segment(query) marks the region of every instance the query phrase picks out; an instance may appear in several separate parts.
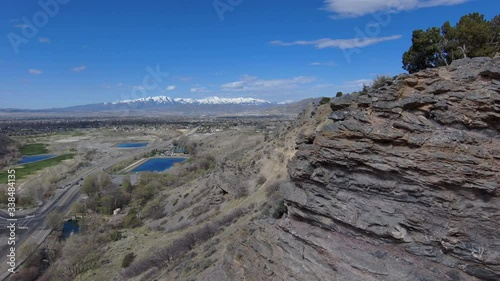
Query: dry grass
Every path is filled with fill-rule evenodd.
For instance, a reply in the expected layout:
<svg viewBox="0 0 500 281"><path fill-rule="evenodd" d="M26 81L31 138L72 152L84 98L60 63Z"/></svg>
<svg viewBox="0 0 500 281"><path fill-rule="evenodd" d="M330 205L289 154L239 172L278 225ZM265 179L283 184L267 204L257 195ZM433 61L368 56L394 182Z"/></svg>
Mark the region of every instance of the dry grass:
<svg viewBox="0 0 500 281"><path fill-rule="evenodd" d="M268 190L277 190L275 183L287 178L286 162L295 153L295 139L284 134L278 135L263 143L263 134L227 131L216 135L206 136L195 135L190 141L199 141L198 149L200 153L208 153L216 156L217 166L207 174L200 174L191 181L161 189L161 194L168 195L168 199L161 200L166 216L160 219L149 218L145 222L144 226L124 231L122 239L110 243L101 261L108 260L106 265L92 270L81 276L81 280L185 280L194 277L211 265L218 262L225 249L235 238L235 233L248 225L257 215L254 211L269 199ZM231 190L228 182L220 182L220 174L237 175L236 181L245 183L244 196L223 195L221 188ZM116 275L121 269L123 257L133 251L136 256L135 261L127 268L122 277ZM166 263L164 259L157 259L145 267L143 261L151 261L151 249L157 249L155 255L172 257L176 255L176 262ZM179 254L179 251L193 253L188 255ZM230 163L225 160L235 160ZM170 248L174 244L179 246Z"/></svg>

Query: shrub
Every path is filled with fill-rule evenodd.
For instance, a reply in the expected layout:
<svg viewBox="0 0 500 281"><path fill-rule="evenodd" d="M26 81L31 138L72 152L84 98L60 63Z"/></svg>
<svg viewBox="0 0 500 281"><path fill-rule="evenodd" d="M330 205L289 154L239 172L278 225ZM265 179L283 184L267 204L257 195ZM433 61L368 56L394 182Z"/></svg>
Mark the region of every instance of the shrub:
<svg viewBox="0 0 500 281"><path fill-rule="evenodd" d="M284 203L284 200L280 200L274 210L272 216L276 219L280 219L287 210L287 209Z"/></svg>
<svg viewBox="0 0 500 281"><path fill-rule="evenodd" d="M340 91L336 93L336 97L342 97L343 95L344 94Z"/></svg>
<svg viewBox="0 0 500 281"><path fill-rule="evenodd" d="M270 211L271 207L269 204L263 204L261 209L261 213L263 217L268 217L270 215Z"/></svg>
<svg viewBox="0 0 500 281"><path fill-rule="evenodd" d="M79 202L75 202L72 206L71 208L71 212L74 213L86 213L86 207L83 203Z"/></svg>
<svg viewBox="0 0 500 281"><path fill-rule="evenodd" d="M97 180L96 176L92 175L87 177L86 177L83 183L82 191L89 196L90 196L97 193L99 190L98 183L97 185Z"/></svg>
<svg viewBox="0 0 500 281"><path fill-rule="evenodd" d="M264 175L260 175L258 179L257 180L257 184L260 185L264 184L267 180L265 176Z"/></svg>
<svg viewBox="0 0 500 281"><path fill-rule="evenodd" d="M360 95L364 95L368 94L368 92L370 88L368 85L363 85L363 87L361 91L360 90Z"/></svg>
<svg viewBox="0 0 500 281"><path fill-rule="evenodd" d="M173 260L187 254L189 252L198 244L205 242L217 234L217 232L221 231L223 227L232 223L244 214L245 210L241 209L235 209L235 210L216 221L207 223L206 225L188 233L176 240L171 245L164 247L152 247L149 256L133 264L121 273L125 276L130 277L136 276L146 271L150 268L155 267L161 268L166 266Z"/></svg>
<svg viewBox="0 0 500 281"><path fill-rule="evenodd" d="M135 255L133 252L129 252L131 253L126 254L123 259L122 263L122 267L125 268L129 267L130 265L134 260L136 256Z"/></svg>
<svg viewBox="0 0 500 281"><path fill-rule="evenodd" d="M331 99L327 97L323 97L320 101L319 104L322 105L329 103Z"/></svg>
<svg viewBox="0 0 500 281"><path fill-rule="evenodd" d="M142 185L138 186L134 191L133 195L135 199L140 201L142 206L143 205L150 200L155 196L157 192L156 191L155 184L153 183L148 183L150 184Z"/></svg>
<svg viewBox="0 0 500 281"><path fill-rule="evenodd" d="M162 202L163 196L157 196L156 198L151 201L148 202L146 206L142 209L141 216L142 217L148 217L154 219L159 219L165 217L166 215Z"/></svg>
<svg viewBox="0 0 500 281"><path fill-rule="evenodd" d="M374 80L372 84L372 88L377 89L378 89L384 86L387 82L388 81L392 81L392 78L388 76L385 76L381 75L383 76L377 76Z"/></svg>
<svg viewBox="0 0 500 281"><path fill-rule="evenodd" d="M117 230L113 230L110 234L110 239L113 241L117 241L122 239L122 234L121 232Z"/></svg>
<svg viewBox="0 0 500 281"><path fill-rule="evenodd" d="M166 216L168 214L164 211L163 207L159 207L152 209L152 212L150 213L150 217L155 220L161 219L162 218Z"/></svg>
<svg viewBox="0 0 500 281"><path fill-rule="evenodd" d="M207 258L209 259L205 259L200 265L201 270L204 270L211 266L215 261L211 259Z"/></svg>
<svg viewBox="0 0 500 281"><path fill-rule="evenodd" d="M244 209L239 208L232 211L232 212L226 215L216 222L222 226L226 226L229 225L238 218L242 216L244 213L245 212Z"/></svg>
<svg viewBox="0 0 500 281"><path fill-rule="evenodd" d="M111 177L108 174L104 173L100 173L97 178L97 183L99 187L101 190L108 186L112 183Z"/></svg>
<svg viewBox="0 0 500 281"><path fill-rule="evenodd" d="M236 198L236 199L248 196L248 188L245 183L238 183L234 188L234 198Z"/></svg>
<svg viewBox="0 0 500 281"><path fill-rule="evenodd" d="M278 181L269 185L266 190L266 194L268 197L269 198L273 197L273 195L279 192L280 188L280 182Z"/></svg>
<svg viewBox="0 0 500 281"><path fill-rule="evenodd" d="M134 228L140 226L142 223L140 219L139 219L137 215L137 211L135 209L131 209L125 218L124 221L124 227L127 228Z"/></svg>
<svg viewBox="0 0 500 281"><path fill-rule="evenodd" d="M122 188L125 192L130 193L132 193L133 189L133 187L131 183L130 176L126 175L128 176L124 176L122 180Z"/></svg>
<svg viewBox="0 0 500 281"><path fill-rule="evenodd" d="M190 226L190 224L186 222L184 223L178 223L173 226L169 228L166 228L165 231L166 233L170 233L178 231L181 231L185 229Z"/></svg>
<svg viewBox="0 0 500 281"><path fill-rule="evenodd" d="M208 204L202 204L204 205L199 205L193 208L191 213L191 217L196 218L200 216L201 214L206 213L210 210L210 205Z"/></svg>

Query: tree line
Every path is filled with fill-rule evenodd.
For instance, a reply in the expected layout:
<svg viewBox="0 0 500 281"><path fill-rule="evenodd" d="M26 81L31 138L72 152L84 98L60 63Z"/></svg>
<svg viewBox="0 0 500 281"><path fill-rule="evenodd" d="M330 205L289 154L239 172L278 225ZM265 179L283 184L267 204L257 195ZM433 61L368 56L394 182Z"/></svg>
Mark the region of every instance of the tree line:
<svg viewBox="0 0 500 281"><path fill-rule="evenodd" d="M425 31L421 29L413 31L412 38L412 44L408 51L403 54L403 68L410 73L418 72L423 69L449 65L453 60L470 57L494 56L500 49L500 15L497 15L489 21L482 14L476 13L464 15L455 26L452 26L449 21L445 22L441 27L433 27L429 28Z"/></svg>

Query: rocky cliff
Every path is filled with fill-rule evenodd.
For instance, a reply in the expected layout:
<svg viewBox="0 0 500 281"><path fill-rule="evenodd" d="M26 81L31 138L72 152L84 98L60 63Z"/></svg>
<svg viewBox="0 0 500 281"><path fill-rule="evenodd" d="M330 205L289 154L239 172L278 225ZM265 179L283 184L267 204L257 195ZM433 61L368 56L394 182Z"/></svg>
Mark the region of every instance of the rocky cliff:
<svg viewBox="0 0 500 281"><path fill-rule="evenodd" d="M454 61L449 67L430 69L410 75L400 75L379 88L332 99L328 118L323 118L321 114L314 115L320 125L298 138L296 155L288 164L288 171L292 184L284 187L287 212L283 220L255 220L228 249L223 262L213 269L206 279L219 280L483 280L500 280L500 58L475 58Z"/></svg>

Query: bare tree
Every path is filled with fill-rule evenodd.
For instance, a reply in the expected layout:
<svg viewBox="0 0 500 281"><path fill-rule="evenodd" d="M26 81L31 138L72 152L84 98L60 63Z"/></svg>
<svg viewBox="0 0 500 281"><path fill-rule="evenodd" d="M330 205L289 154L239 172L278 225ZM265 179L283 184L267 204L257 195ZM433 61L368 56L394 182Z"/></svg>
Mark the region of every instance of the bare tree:
<svg viewBox="0 0 500 281"><path fill-rule="evenodd" d="M47 226L57 229L62 229L63 226L64 214L58 211L52 211L52 212L48 214L44 221Z"/></svg>
<svg viewBox="0 0 500 281"><path fill-rule="evenodd" d="M465 44L462 46L458 46L458 49L462 52L463 56L463 58L467 58L467 50Z"/></svg>

